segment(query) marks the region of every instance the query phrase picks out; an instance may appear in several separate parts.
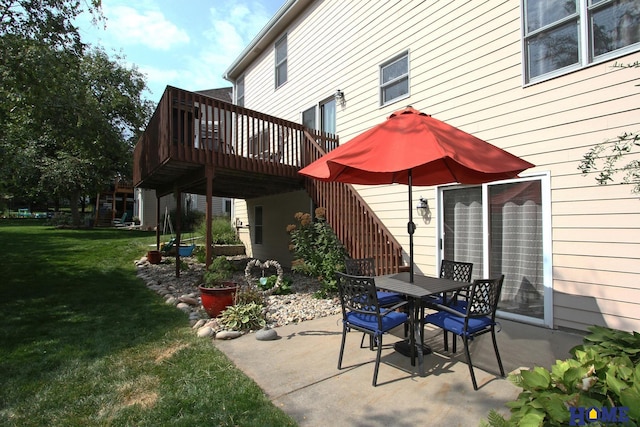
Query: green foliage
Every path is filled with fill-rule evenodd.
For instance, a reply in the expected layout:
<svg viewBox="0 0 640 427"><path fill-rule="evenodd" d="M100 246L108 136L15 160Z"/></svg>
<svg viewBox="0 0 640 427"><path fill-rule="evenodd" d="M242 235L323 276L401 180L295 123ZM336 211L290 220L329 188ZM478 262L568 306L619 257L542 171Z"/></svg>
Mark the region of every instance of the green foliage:
<svg viewBox="0 0 640 427"><path fill-rule="evenodd" d="M193 232L199 229L199 225L203 222L205 214L203 212L188 208L181 211L181 233L185 233ZM176 229L176 220L177 216L176 209L172 209L169 213L169 220L174 230ZM162 218L162 224L164 224L166 220L166 216L163 213ZM204 231L201 235L205 235Z"/></svg>
<svg viewBox="0 0 640 427"><path fill-rule="evenodd" d="M230 330L244 331L261 329L266 323L263 312L263 307L261 304L253 303L238 303L225 309L220 316L220 323Z"/></svg>
<svg viewBox="0 0 640 427"><path fill-rule="evenodd" d="M288 225L287 230L291 236L291 242L290 249L294 252L295 259L292 265L292 270L307 275L318 278L323 288L315 295L322 298L337 294L337 283L335 277L335 272L344 270L344 259L346 255L346 250L326 221L324 208L317 208L315 212L316 220L312 221L310 214L300 212L295 215L298 225Z"/></svg>
<svg viewBox="0 0 640 427"><path fill-rule="evenodd" d="M212 218L211 230L212 242L214 244L240 244L241 242L238 238L235 230L231 223L229 218L225 216L221 216ZM206 237L206 222L202 221L197 227L198 234Z"/></svg>
<svg viewBox="0 0 640 427"><path fill-rule="evenodd" d="M7 177L0 185L0 192L34 202L65 199L69 201L74 225L80 225L81 218L78 211L78 201L87 194L95 194L116 177L131 175L131 152L138 135L153 110L150 102L142 100L141 95L146 87L144 76L134 67L129 69L122 57L109 57L104 51L82 44L74 20L84 7L99 13L101 1L81 2L62 0L26 0L2 2L0 6L0 50L2 54L0 69L3 83L0 89L0 175Z"/></svg>
<svg viewBox="0 0 640 427"><path fill-rule="evenodd" d="M570 418L569 407L599 408L608 407L629 407L629 421L625 426L637 426L640 419L640 334L625 332L597 326L592 326L582 345L571 349L573 358L562 361L557 361L550 371L540 366L509 377L510 381L523 389L516 401L508 402L512 417L506 419L494 411L488 415L489 426L543 426L547 427L568 425Z"/></svg>
<svg viewBox="0 0 640 427"><path fill-rule="evenodd" d="M283 277L280 287L276 289L273 293L273 295L284 295L292 293L292 289L291 287L292 283L292 279L288 277ZM276 285L277 281L277 275L272 275L267 277L266 276L264 283L258 282L257 286L263 291L267 291L271 289Z"/></svg>
<svg viewBox="0 0 640 427"><path fill-rule="evenodd" d="M584 176L591 172L597 172L596 180L601 186L613 182L615 177L618 173L622 173L622 183L633 184L633 193L640 193L640 160L631 160L625 164L619 167L619 163L634 151L640 147L640 135L637 131L632 132L625 132L615 138L607 140L592 147L584 156L578 167ZM616 63L613 67L620 68L640 68L640 62L637 61L629 64L624 64Z"/></svg>
<svg viewBox="0 0 640 427"><path fill-rule="evenodd" d="M624 157L640 146L640 134L636 133L625 133L615 138L593 146L584 156L578 168L585 175L591 172L597 172L596 181L601 185L605 185L614 181L614 176L619 172L624 174L621 182L634 184L633 193L640 193L640 161L636 160L631 160L625 165L619 168L617 165Z"/></svg>
<svg viewBox="0 0 640 427"><path fill-rule="evenodd" d="M253 286L241 286L238 290L235 295L235 304L244 304L253 303L264 306L265 302L264 295L259 289Z"/></svg>
<svg viewBox="0 0 640 427"><path fill-rule="evenodd" d="M204 264L206 261L206 248L203 246L196 246L192 254L196 259L198 263Z"/></svg>
<svg viewBox="0 0 640 427"><path fill-rule="evenodd" d="M212 287L223 286L224 282L228 281L233 277L234 269L230 261L224 256L218 256L212 260L212 262L203 275L203 286L208 287Z"/></svg>

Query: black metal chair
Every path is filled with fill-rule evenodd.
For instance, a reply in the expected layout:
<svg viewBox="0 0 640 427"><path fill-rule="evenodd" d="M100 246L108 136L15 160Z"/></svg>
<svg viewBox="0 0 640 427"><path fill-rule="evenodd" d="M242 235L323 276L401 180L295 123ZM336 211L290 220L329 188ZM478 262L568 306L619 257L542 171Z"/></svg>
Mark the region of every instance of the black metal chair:
<svg viewBox="0 0 640 427"><path fill-rule="evenodd" d="M369 277L376 276L375 262L373 258L361 258L353 259L345 258L345 270L346 274L357 276L365 276ZM378 302L383 307L392 306L404 300L404 297L398 293L385 291L377 291Z"/></svg>
<svg viewBox="0 0 640 427"><path fill-rule="evenodd" d="M469 341L482 334L491 333L494 348L500 371L501 377L505 375L498 348L495 333L496 322L495 317L504 278L504 274L496 278L475 280L469 288L469 298L466 306L461 311L460 306L454 307L442 304L438 305L438 312L426 316L423 321L422 329L427 322L463 338L466 358L475 391L478 389L469 349ZM456 352L456 340L454 336L453 351Z"/></svg>
<svg viewBox="0 0 640 427"><path fill-rule="evenodd" d="M342 369L342 365L346 336L351 329L360 331L371 336L371 341L375 343L377 351L372 385L376 387L382 347L382 335L390 330L407 322L408 314L396 310L408 302L403 301L393 306L385 308L380 306L377 295L374 277L355 276L337 272L339 292L342 310L343 331L338 363L338 369Z"/></svg>
<svg viewBox="0 0 640 427"><path fill-rule="evenodd" d="M473 263L455 261L443 259L441 262L440 271L440 277L456 281L471 283L473 267ZM450 298L448 295L444 295L438 296L439 300L435 301L437 303L446 303L447 299L451 298L458 302L464 303L468 298L468 286L453 293Z"/></svg>
<svg viewBox="0 0 640 427"><path fill-rule="evenodd" d="M425 308L438 310L437 306L443 304L450 305L452 300L459 309L466 307L468 296L468 286L448 295L443 294L430 296L423 298L420 317L424 319L425 313ZM440 272L439 277L471 284L471 280L473 268L473 263L455 261L443 259L440 266ZM443 333L444 337L444 345L445 351L448 351L448 335L446 329Z"/></svg>

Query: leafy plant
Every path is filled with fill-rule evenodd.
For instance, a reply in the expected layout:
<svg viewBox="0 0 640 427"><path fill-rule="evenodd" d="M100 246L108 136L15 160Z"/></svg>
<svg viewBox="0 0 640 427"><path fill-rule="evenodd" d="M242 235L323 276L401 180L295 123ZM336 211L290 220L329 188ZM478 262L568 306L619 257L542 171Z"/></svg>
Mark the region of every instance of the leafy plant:
<svg viewBox="0 0 640 427"><path fill-rule="evenodd" d="M227 282L233 277L234 269L230 261L224 256L218 256L212 260L212 262L203 275L203 286L208 287L223 287L225 282Z"/></svg>
<svg viewBox="0 0 640 427"><path fill-rule="evenodd" d="M276 289L273 293L273 295L284 295L292 293L292 289L291 287L292 283L292 279L288 277L283 277L280 287ZM262 291L267 291L271 289L276 285L277 279L277 275L272 275L267 277L266 276L264 283L258 281L258 286Z"/></svg>
<svg viewBox="0 0 640 427"><path fill-rule="evenodd" d="M584 176L592 172L598 172L595 178L599 185L603 185L614 182L614 177L618 174L623 174L621 183L633 184L632 193L640 193L640 161L630 156L635 150L636 153L640 145L640 133L636 132L624 132L623 134L595 145L584 155L578 167ZM635 69L640 68L640 62L636 62L627 64L616 62L612 67L619 68ZM629 160L626 164L620 164L620 162Z"/></svg>
<svg viewBox="0 0 640 427"><path fill-rule="evenodd" d="M596 326L589 328L591 333L584 338L584 343L571 350L573 358L557 362L549 371L541 366L509 376L509 380L523 389L516 401L506 403L511 411L511 417L507 420L495 411L489 413L488 421L490 426L563 426L569 423L571 415L570 408L614 408L625 407L629 409L628 414L629 421L621 425L637 427L640 416L640 335L636 332L632 333Z"/></svg>
<svg viewBox="0 0 640 427"><path fill-rule="evenodd" d="M263 306L265 301L264 294L259 289L254 286L243 286L238 289L235 295L235 304L242 304L255 303Z"/></svg>
<svg viewBox="0 0 640 427"><path fill-rule="evenodd" d="M220 318L220 323L230 330L244 331L261 329L266 323L263 312L263 306L256 303L240 303L229 307L222 312Z"/></svg>
<svg viewBox="0 0 640 427"><path fill-rule="evenodd" d="M202 263L202 264L206 262L206 250L204 246L196 246L192 254L196 259L198 263Z"/></svg>
<svg viewBox="0 0 640 427"><path fill-rule="evenodd" d="M232 225L228 217L224 216L220 216L212 218L211 231L212 240L213 244L240 244L241 242L237 236L236 231ZM206 221L201 221L198 226L196 232L202 236L206 236Z"/></svg>
<svg viewBox="0 0 640 427"><path fill-rule="evenodd" d="M311 214L299 212L295 215L298 225L288 225L287 230L291 236L291 243L290 248L296 258L292 264L292 270L307 275L318 278L323 288L315 294L319 297L325 297L337 294L337 284L335 278L335 272L344 270L344 259L347 253L343 246L331 228L326 222L325 218L326 208L316 208L315 213L316 221L312 221Z"/></svg>

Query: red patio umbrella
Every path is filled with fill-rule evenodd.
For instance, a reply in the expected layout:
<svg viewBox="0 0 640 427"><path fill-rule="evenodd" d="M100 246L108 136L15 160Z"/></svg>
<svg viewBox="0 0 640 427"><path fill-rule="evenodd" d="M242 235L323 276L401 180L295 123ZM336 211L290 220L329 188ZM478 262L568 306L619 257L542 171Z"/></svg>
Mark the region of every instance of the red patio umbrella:
<svg viewBox="0 0 640 427"><path fill-rule="evenodd" d="M299 171L299 173L319 180L368 185L397 183L409 185L409 217L408 230L410 241L410 280L413 281L413 236L415 225L412 220L412 185L430 186L448 183L477 184L516 177L522 171L534 165L480 139L438 120L411 107L390 114L386 121L357 136Z"/></svg>

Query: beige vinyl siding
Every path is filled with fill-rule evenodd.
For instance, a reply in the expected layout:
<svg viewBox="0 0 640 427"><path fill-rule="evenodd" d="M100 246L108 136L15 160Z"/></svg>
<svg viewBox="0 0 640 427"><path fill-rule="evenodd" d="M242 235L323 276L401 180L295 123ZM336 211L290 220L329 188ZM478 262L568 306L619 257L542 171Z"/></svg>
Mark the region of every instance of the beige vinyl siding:
<svg viewBox="0 0 640 427"><path fill-rule="evenodd" d="M576 167L591 146L626 132L640 131L640 89L636 86L640 70L613 68L614 63L631 63L640 60L638 52L597 64L542 82L523 86L520 1L491 2L377 2L328 0L314 3L288 27L288 82L274 92L273 49L268 50L245 71L247 107L299 122L301 112L341 89L345 93L346 105L337 107L337 131L343 143L384 120L390 113L410 105L538 165L522 174L550 173L551 193L552 235L552 265L554 294L553 323L558 327L585 329L593 323L640 331L640 201L628 185L598 186L593 175L584 177ZM413 187L416 270L428 274L436 273L437 239L435 229L438 219L434 188ZM407 220L407 187L402 185L357 186L362 196L408 251ZM379 106L379 64L405 51L409 51L410 98L385 106ZM420 196L428 198L432 216L427 224L414 211Z"/></svg>
<svg viewBox="0 0 640 427"><path fill-rule="evenodd" d="M290 239L286 229L287 225L296 223L294 216L296 212L312 213L309 196L303 191L297 191L269 197L252 199L246 202L250 229L253 225L253 214L255 206L263 206L263 244L259 245L250 244L252 256L262 260L275 259L285 266L290 266L293 258L289 248ZM245 239L253 236L252 231L248 234L242 233ZM249 247L245 241L245 247Z"/></svg>

